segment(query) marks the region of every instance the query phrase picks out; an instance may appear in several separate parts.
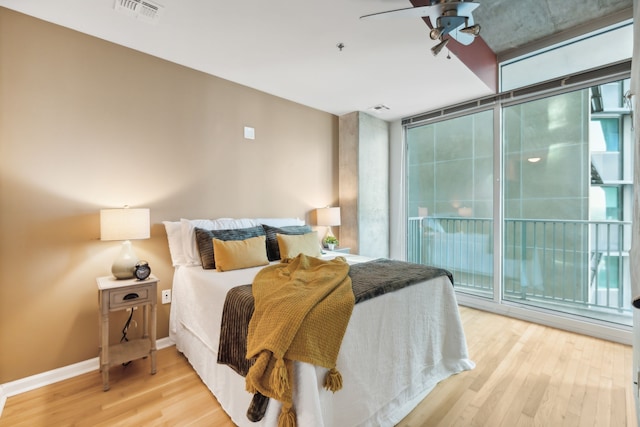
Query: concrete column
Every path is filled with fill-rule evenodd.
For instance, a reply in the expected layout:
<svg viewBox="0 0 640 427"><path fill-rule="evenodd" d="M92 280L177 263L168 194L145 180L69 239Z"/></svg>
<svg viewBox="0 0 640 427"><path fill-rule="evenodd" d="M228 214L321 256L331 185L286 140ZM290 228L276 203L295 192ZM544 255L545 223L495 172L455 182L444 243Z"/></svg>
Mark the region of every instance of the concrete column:
<svg viewBox="0 0 640 427"><path fill-rule="evenodd" d="M388 257L389 251L389 123L362 112L354 112L339 117L339 197L342 221L340 229L340 246L351 248L352 252L371 257Z"/></svg>

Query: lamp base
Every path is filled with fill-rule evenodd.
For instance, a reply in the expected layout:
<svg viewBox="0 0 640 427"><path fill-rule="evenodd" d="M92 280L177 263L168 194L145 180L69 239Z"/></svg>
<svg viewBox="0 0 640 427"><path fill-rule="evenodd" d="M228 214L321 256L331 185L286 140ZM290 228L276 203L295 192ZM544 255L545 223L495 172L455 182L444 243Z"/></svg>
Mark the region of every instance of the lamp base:
<svg viewBox="0 0 640 427"><path fill-rule="evenodd" d="M135 266L138 261L138 259L132 247L131 242L127 240L123 242L120 253L116 259L115 259L111 270L113 275L119 280L134 278L134 272Z"/></svg>
<svg viewBox="0 0 640 427"><path fill-rule="evenodd" d="M324 238L326 239L328 237L335 237L332 231L332 230L331 226L327 226L327 230Z"/></svg>

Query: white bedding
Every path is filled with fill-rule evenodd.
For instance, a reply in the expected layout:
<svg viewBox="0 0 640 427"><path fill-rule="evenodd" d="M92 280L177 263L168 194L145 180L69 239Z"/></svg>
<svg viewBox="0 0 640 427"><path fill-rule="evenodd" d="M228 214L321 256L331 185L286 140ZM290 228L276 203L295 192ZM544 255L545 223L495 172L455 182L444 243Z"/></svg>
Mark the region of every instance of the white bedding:
<svg viewBox="0 0 640 427"><path fill-rule="evenodd" d="M424 284L417 284L356 304L338 356L337 367L343 376L344 388L333 394L322 387L326 369L300 362L295 362L294 406L299 426L393 426L409 413L439 381L463 370L473 369L474 364L469 358L454 292L448 277L441 277ZM233 286L251 283L260 267L221 273L196 266L177 266L174 275L170 327L170 336L235 423L240 426L276 426L281 407L278 401L271 399L264 419L257 423L250 422L245 415L253 395L245 391L245 380L230 368L216 363L222 310L226 293ZM350 263L364 261L362 257L334 253L325 257L345 256Z"/></svg>

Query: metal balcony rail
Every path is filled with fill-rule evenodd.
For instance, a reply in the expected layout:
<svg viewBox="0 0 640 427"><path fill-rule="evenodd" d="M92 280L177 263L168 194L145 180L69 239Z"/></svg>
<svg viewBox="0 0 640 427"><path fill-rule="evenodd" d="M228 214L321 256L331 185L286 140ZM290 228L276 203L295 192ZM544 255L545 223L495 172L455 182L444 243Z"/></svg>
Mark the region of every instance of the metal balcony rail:
<svg viewBox="0 0 640 427"><path fill-rule="evenodd" d="M624 316L631 316L630 295L629 251L631 240L631 223L624 221L600 221L525 219L505 219L503 232L502 297L507 300L541 304L571 312L587 309ZM409 217L407 243L407 256L409 261L448 269L452 272L458 290L492 298L494 281L493 260L494 247L493 236L493 220L484 218L440 217Z"/></svg>

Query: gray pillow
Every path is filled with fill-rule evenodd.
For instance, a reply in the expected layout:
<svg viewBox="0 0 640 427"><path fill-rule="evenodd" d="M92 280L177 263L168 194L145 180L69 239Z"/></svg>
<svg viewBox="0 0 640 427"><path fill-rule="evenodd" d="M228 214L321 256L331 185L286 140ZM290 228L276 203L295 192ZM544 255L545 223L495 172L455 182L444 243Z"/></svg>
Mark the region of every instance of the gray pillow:
<svg viewBox="0 0 640 427"><path fill-rule="evenodd" d="M295 235L300 235L308 233L312 231L311 227L307 225L301 226L291 226L275 227L263 224L262 226L266 235L267 256L270 261L280 260L281 258L276 234Z"/></svg>
<svg viewBox="0 0 640 427"><path fill-rule="evenodd" d="M235 229L215 230L208 230L196 227L195 230L196 241L200 256L203 269L215 269L215 265L213 245L212 239L214 238L225 241L234 240L244 240L252 237L263 236L265 235L265 231L262 226Z"/></svg>

